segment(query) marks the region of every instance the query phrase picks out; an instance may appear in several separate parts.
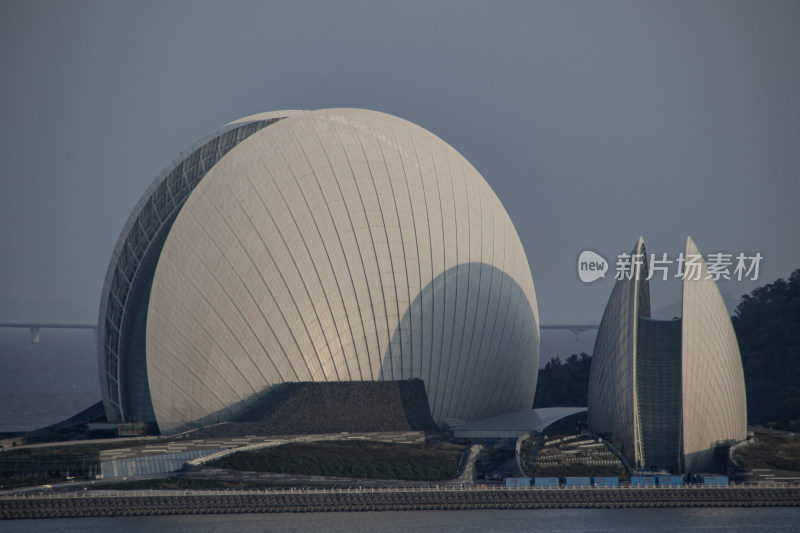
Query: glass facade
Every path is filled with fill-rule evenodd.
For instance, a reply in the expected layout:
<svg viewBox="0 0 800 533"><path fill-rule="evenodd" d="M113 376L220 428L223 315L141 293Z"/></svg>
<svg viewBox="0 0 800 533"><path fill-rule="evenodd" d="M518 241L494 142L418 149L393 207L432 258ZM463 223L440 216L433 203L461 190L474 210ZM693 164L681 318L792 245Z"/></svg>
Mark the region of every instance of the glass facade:
<svg viewBox="0 0 800 533"><path fill-rule="evenodd" d="M144 342L141 335L146 322L149 292L159 255L172 223L190 194L211 167L239 143L257 131L283 118L271 117L230 126L196 144L182 155L159 176L140 200L122 232L112 256L102 295L98 328L98 350L101 386L108 420L154 422L149 396L145 360Z"/></svg>
<svg viewBox="0 0 800 533"><path fill-rule="evenodd" d="M641 462L647 469L658 470L664 468L679 474L682 468L681 459L681 320L655 320L639 317L638 324L636 362L636 372L638 411L643 454Z"/></svg>

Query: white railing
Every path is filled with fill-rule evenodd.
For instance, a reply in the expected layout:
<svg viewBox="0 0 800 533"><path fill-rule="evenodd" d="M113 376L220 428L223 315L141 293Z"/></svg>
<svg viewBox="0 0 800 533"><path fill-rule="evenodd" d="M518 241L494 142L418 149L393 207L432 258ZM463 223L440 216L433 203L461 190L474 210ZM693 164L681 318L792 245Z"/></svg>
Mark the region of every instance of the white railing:
<svg viewBox="0 0 800 533"><path fill-rule="evenodd" d="M246 495L289 495L293 494L384 493L444 492L530 491L541 490L591 490L595 491L610 490L640 490L650 489L670 491L693 491L704 488L719 490L734 490L749 489L762 490L780 488L793 488L800 491L800 486L789 483L777 483L767 486L740 484L732 484L725 486L708 486L689 484L681 486L661 487L622 486L612 487L579 486L567 487L507 487L495 485L444 484L427 487L416 486L398 487L376 487L368 486L341 488L336 487L328 488L247 489L213 490L181 489L113 490L88 490L65 492L50 492L42 494L18 493L7 495L0 495L0 500L39 499L110 498L199 496Z"/></svg>

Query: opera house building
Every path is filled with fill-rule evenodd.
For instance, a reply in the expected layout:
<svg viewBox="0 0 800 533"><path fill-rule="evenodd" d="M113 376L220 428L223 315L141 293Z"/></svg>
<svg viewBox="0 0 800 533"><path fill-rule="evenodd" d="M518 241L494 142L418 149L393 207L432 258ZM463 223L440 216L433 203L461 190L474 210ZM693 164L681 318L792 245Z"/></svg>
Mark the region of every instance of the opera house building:
<svg viewBox="0 0 800 533"><path fill-rule="evenodd" d="M630 256L641 257L644 261L631 261L629 272L616 282L600 324L591 366L588 403L590 429L598 434L609 435L616 441L633 469L650 470L669 470L675 473L711 471L718 467L720 452L733 441L743 440L746 435L746 401L741 357L729 314L714 280L691 238L687 239L685 257L699 258L699 269L693 276L684 275L682 294L682 317L669 320L653 320L650 314L647 255L641 237Z"/></svg>
<svg viewBox="0 0 800 533"><path fill-rule="evenodd" d="M530 269L515 227L494 192L470 163L443 140L406 120L377 112L353 109L327 109L314 111L278 111L251 116L226 125L181 153L156 179L133 210L114 249L102 293L98 329L99 366L104 405L109 422L152 423L163 435L231 418L282 383L423 380L434 422L443 427L451 420L470 421L532 408L539 358L538 310ZM705 308L696 329L685 332L687 365L707 365L699 352L705 349L705 324L719 325ZM728 387L728 344L708 363ZM706 436L685 432L688 447L723 435L714 418ZM722 411L719 426L739 431L739 403L732 402L734 412ZM611 313L627 308L632 287L622 286ZM689 303L704 304L713 290L701 285ZM702 389L692 389L691 402L707 402ZM647 313L625 315L634 329ZM699 430L697 418L688 418L691 432ZM617 328L632 326L612 316ZM687 413L696 404L683 402Z"/></svg>

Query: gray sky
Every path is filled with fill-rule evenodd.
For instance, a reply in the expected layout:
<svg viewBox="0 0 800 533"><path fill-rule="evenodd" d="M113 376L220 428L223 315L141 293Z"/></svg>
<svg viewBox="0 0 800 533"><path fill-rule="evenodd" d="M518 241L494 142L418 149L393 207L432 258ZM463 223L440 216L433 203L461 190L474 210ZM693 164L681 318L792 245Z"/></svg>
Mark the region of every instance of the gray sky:
<svg viewBox="0 0 800 533"><path fill-rule="evenodd" d="M590 247L612 260L643 235L649 251L678 253L690 234L703 252L762 253L760 281L721 284L721 291L735 297L800 268L800 60L800 1L588 2L174 2L14 2L0 0L0 297L7 299L70 302L87 312L75 318L94 321L109 257L127 216L152 180L180 151L226 122L260 111L336 107L370 108L403 117L440 136L470 160L497 193L515 224L531 264L542 323L598 322L611 290L613 276L586 286L576 276L578 252ZM650 283L654 310L680 300L680 283Z"/></svg>

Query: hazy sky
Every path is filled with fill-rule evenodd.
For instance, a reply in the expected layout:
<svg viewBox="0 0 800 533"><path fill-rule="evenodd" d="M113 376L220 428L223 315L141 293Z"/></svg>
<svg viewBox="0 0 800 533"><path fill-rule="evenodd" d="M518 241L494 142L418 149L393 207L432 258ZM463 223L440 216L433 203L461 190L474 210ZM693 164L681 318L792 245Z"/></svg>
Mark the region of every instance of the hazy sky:
<svg viewBox="0 0 800 533"><path fill-rule="evenodd" d="M391 113L421 125L451 144L479 170L503 202L516 227L531 264L542 323L598 322L611 290L613 276L586 286L577 277L578 252L589 247L612 259L643 235L649 251L678 253L690 234L703 252L760 253L764 256L758 283L721 283L721 291L735 297L800 268L800 1L581 2L326 2L84 2L0 2L0 298L72 302L86 310L83 320L94 320L110 255L124 223L145 189L180 151L223 124L240 117L267 110L360 107ZM680 283L650 283L654 310L680 300Z"/></svg>

